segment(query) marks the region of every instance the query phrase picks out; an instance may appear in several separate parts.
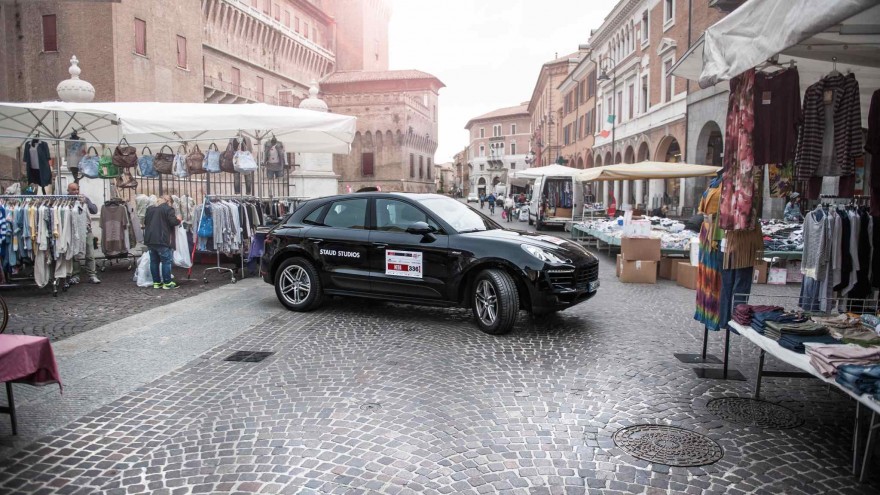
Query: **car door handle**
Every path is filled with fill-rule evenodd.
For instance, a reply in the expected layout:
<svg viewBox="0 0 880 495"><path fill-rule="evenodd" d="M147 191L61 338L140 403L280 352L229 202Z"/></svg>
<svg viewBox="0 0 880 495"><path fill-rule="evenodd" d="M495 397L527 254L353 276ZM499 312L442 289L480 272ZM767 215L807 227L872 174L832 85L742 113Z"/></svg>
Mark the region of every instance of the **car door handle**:
<svg viewBox="0 0 880 495"><path fill-rule="evenodd" d="M319 238L308 238L308 241L314 243L314 244L318 244L322 242L323 240Z"/></svg>
<svg viewBox="0 0 880 495"><path fill-rule="evenodd" d="M378 249L383 249L387 247L387 244L381 243L373 243L374 247Z"/></svg>

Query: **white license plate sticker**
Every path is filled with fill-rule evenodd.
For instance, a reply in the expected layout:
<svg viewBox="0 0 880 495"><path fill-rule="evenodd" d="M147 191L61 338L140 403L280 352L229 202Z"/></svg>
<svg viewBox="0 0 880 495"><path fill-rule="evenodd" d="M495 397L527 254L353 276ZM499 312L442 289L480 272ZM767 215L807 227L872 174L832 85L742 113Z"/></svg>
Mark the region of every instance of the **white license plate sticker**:
<svg viewBox="0 0 880 495"><path fill-rule="evenodd" d="M600 282L601 281L597 280L589 283L589 292L593 292L597 290L600 286Z"/></svg>
<svg viewBox="0 0 880 495"><path fill-rule="evenodd" d="M385 257L386 275L423 279L423 253L419 252L405 251L386 250Z"/></svg>

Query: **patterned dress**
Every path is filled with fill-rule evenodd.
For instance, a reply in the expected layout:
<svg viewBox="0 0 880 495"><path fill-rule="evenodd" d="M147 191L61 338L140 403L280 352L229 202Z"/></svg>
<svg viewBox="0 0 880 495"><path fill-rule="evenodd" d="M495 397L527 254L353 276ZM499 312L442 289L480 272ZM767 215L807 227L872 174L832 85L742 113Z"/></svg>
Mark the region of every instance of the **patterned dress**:
<svg viewBox="0 0 880 495"><path fill-rule="evenodd" d="M753 197L755 193L755 168L753 144L754 116L754 93L755 73L753 68L730 80L730 90L723 161L724 177L719 216L720 228L727 230L749 230L755 228L756 210L753 204Z"/></svg>
<svg viewBox="0 0 880 495"><path fill-rule="evenodd" d="M704 324L707 329L714 331L720 330L719 304L721 289L721 271L723 255L718 240L718 233L717 224L721 191L721 184L719 179L714 179L704 193L700 203L699 210L704 216L699 236L699 262L697 276L696 301L696 308L694 319Z"/></svg>

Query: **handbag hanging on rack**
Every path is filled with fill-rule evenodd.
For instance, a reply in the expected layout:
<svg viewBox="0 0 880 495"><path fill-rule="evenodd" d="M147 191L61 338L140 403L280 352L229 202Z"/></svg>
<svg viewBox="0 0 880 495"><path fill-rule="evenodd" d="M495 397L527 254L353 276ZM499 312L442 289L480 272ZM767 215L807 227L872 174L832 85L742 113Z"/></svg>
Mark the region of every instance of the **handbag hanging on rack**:
<svg viewBox="0 0 880 495"><path fill-rule="evenodd" d="M175 155L169 145L164 145L154 157L154 169L157 174L163 174L168 175L172 174ZM164 148L168 148L168 153L163 152Z"/></svg>
<svg viewBox="0 0 880 495"><path fill-rule="evenodd" d="M123 138L114 150L112 162L114 166L121 169L132 168L138 165L138 159L135 148L129 144L125 138Z"/></svg>
<svg viewBox="0 0 880 495"><path fill-rule="evenodd" d="M174 158L172 174L177 177L182 178L188 177L189 175L186 164L186 154L187 152L185 146L180 146Z"/></svg>
<svg viewBox="0 0 880 495"><path fill-rule="evenodd" d="M80 161L79 167L81 174L85 177L94 179L100 177L99 172L100 167L99 160L99 156L97 150L93 147L89 147L87 153ZM94 151L94 155L90 154Z"/></svg>
<svg viewBox="0 0 880 495"><path fill-rule="evenodd" d="M215 143L211 143L206 151L203 166L204 171L210 173L217 173L221 172L221 156L222 154Z"/></svg>
<svg viewBox="0 0 880 495"><path fill-rule="evenodd" d="M154 167L154 157L152 156L152 152L150 148L145 146L142 150L142 153L138 160L138 167L139 175L146 178L159 177Z"/></svg>
<svg viewBox="0 0 880 495"><path fill-rule="evenodd" d="M235 153L234 158L234 163L233 163L235 171L239 173L251 173L257 170L257 164L251 153L247 151L240 150Z"/></svg>
<svg viewBox="0 0 880 495"><path fill-rule="evenodd" d="M186 155L185 164L188 175L202 174L207 172L202 165L205 159L205 154L201 152L201 151L197 143L191 152Z"/></svg>
<svg viewBox="0 0 880 495"><path fill-rule="evenodd" d="M113 163L113 158L108 148L105 148L103 153L100 158L99 163L99 177L106 179L119 177L120 173L118 168Z"/></svg>
<svg viewBox="0 0 880 495"><path fill-rule="evenodd" d="M222 154L220 162L220 168L222 172L236 173L234 165L234 159L237 149L234 138L228 144L226 150Z"/></svg>

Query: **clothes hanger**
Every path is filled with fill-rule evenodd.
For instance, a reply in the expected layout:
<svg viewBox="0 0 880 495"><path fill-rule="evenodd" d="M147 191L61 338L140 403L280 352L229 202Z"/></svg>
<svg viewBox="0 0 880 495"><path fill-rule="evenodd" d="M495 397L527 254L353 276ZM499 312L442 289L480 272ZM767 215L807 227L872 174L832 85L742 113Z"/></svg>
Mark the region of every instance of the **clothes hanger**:
<svg viewBox="0 0 880 495"><path fill-rule="evenodd" d="M825 77L840 76L841 74L837 69L837 57L832 57L832 61L833 65L832 71Z"/></svg>

